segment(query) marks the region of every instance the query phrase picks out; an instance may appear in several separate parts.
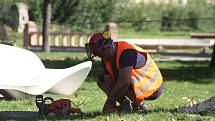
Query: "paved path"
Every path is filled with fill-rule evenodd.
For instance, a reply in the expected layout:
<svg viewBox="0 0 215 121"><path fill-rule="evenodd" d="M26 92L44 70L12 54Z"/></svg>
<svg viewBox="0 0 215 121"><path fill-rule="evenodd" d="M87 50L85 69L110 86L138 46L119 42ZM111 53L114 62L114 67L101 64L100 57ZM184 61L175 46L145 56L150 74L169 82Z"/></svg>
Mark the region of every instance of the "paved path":
<svg viewBox="0 0 215 121"><path fill-rule="evenodd" d="M192 47L195 48L202 49L206 47L211 47L214 45L215 41L215 39L164 39L153 39L149 38L151 39L118 39L118 41L125 41L144 47L144 49L150 49L154 50L158 49L159 46L161 46L165 48L164 50L169 50L167 49L176 50L177 48L184 49L192 49ZM148 51L151 53L155 55L155 60L160 61L174 61L178 60L183 61L210 61L211 59L211 54L203 54L199 53L195 54L190 53L174 52L162 52L158 53L154 51Z"/></svg>
<svg viewBox="0 0 215 121"><path fill-rule="evenodd" d="M211 54L199 54L183 53L168 53L170 52L166 53L162 52L160 53L155 53L153 52L150 54L155 55L156 55L155 60L158 61L178 61L176 60L183 61L210 61L211 59Z"/></svg>
<svg viewBox="0 0 215 121"><path fill-rule="evenodd" d="M162 39L145 38L143 39L118 39L118 41L124 41L141 46L145 48L146 49L157 49L158 47L162 47L166 49L174 49L179 48L183 49L198 48L205 48L212 47L214 44L215 40L213 39L168 39L170 38L164 39L166 38Z"/></svg>

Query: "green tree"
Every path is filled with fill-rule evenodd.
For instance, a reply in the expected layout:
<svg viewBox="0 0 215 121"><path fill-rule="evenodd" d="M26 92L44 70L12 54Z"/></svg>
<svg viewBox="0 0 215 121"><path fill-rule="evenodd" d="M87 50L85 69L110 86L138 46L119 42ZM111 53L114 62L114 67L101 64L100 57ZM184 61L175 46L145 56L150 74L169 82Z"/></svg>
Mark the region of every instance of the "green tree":
<svg viewBox="0 0 215 121"><path fill-rule="evenodd" d="M42 15L43 11L42 13L43 9L43 1L41 0L26 0L25 2L28 4L29 8L29 19L33 21L36 21L38 23L42 23L42 17L43 13Z"/></svg>
<svg viewBox="0 0 215 121"><path fill-rule="evenodd" d="M59 1L53 1L53 16L52 20L57 23L62 23L70 25L70 26L72 30L81 31L98 28L98 26L102 23L108 22L112 20L113 16L112 16L114 12L116 3L118 3L117 0L100 0L102 1L94 0L63 0Z"/></svg>
<svg viewBox="0 0 215 121"><path fill-rule="evenodd" d="M8 16L10 11L9 12L11 5L12 7L13 1L14 0L1 0L0 3L0 23L3 24L10 24L11 18L10 20L10 16Z"/></svg>
<svg viewBox="0 0 215 121"><path fill-rule="evenodd" d="M52 20L58 23L62 23L61 24L66 22L72 15L73 17L73 15L77 10L78 5L79 7L80 1L81 0L53 0L52 3L52 8L53 8L52 12L53 10L52 17L53 15Z"/></svg>

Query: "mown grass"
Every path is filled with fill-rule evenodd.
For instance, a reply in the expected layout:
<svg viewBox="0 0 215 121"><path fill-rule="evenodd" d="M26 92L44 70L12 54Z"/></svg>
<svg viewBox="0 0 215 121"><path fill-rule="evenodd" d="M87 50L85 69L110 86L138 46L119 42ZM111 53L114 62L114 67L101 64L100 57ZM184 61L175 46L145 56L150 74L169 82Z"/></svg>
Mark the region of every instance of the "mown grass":
<svg viewBox="0 0 215 121"><path fill-rule="evenodd" d="M157 62L158 65L164 77L164 90L162 96L158 99L154 101L146 101L146 103L149 107L150 111L146 114L135 113L107 114L103 114L101 111L106 98L103 92L97 87L96 82L96 77L102 70L100 61L94 61L92 69L84 84L73 94L68 96L57 95L45 94L45 96L50 96L56 99L64 98L68 98L72 100L75 104L79 104L84 102L87 104L79 106L84 113L84 115L72 115L68 117L52 117L24 119L23 118L15 119L16 120L60 120L93 121L174 121L178 120L185 121L211 121L215 120L215 113L207 113L203 115L193 115L182 113L173 112L170 110L186 105L186 99L193 98L195 101L200 102L214 95L215 89L215 74L214 69L208 68L209 61L196 61L184 62L180 61L166 62ZM86 57L85 53L44 53L36 53L42 60L46 67L51 68L66 68L82 62L86 60L85 57ZM37 112L38 110L34 102L34 98L29 100L24 100L8 101L0 100L0 111L30 111ZM0 118L2 120L6 120Z"/></svg>
<svg viewBox="0 0 215 121"><path fill-rule="evenodd" d="M183 113L172 112L171 110L182 106L186 105L186 99L193 98L195 101L200 102L214 95L215 89L215 74L214 69L208 68L209 62L207 61L196 61L184 62L180 61L166 62L157 62L158 66L159 66L164 77L164 90L162 96L158 100L154 101L146 101L146 104L149 106L150 110L147 114L134 113L112 114L103 114L101 111L106 98L104 94L97 86L95 81L98 74L102 71L101 64L98 60L97 62L93 62L93 67L86 80L84 84L73 94L68 96L56 95L45 94L45 96L50 96L56 99L65 98L69 98L77 104L84 102L86 102L86 105L79 106L84 113L84 115L72 115L68 117L56 117L34 118L26 119L20 118L14 120L27 120L25 121L34 120L72 120L81 121L85 120L92 121L161 121L174 121L178 120L185 121L192 121L196 120L201 121L215 121L215 114L214 112L203 115L191 115ZM40 57L42 61L47 68L66 68L77 64L86 61L87 56L85 52L78 52L74 53L66 52L55 52L49 53L37 52L36 54ZM185 32L171 32L149 33L129 31L119 29L119 37L122 38L189 38L189 33ZM24 100L8 101L0 100L0 111L30 111L37 112L38 110L35 104L34 99ZM17 46L22 47L23 39L22 34L17 34ZM0 117L0 120L6 120ZM157 56L152 56L155 58Z"/></svg>

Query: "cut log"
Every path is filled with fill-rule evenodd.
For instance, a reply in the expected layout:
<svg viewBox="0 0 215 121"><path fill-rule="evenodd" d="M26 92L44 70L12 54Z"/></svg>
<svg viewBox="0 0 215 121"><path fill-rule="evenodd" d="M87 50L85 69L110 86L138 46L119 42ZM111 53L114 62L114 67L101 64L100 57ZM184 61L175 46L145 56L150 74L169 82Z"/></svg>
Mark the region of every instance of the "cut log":
<svg viewBox="0 0 215 121"><path fill-rule="evenodd" d="M195 104L183 107L175 109L173 110L178 110L176 111L186 113L193 114L202 114L206 112L214 111L215 113L215 96L207 100L202 102L202 103Z"/></svg>

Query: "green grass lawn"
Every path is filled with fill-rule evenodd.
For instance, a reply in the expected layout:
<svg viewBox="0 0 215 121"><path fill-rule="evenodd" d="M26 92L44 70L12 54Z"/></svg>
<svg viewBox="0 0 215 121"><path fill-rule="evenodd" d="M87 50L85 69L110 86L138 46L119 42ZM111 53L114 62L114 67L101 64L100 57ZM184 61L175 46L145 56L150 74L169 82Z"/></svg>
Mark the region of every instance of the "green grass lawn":
<svg viewBox="0 0 215 121"><path fill-rule="evenodd" d="M14 119L17 120L68 120L84 121L82 120L95 121L178 121L176 120L185 121L215 121L215 113L207 113L204 115L193 115L173 112L170 110L186 105L186 98L194 98L195 102L200 102L214 95L215 89L215 74L214 69L208 68L209 61L202 61L182 62L178 61L168 62L157 62L158 66L159 66L164 77L164 89L163 93L161 97L155 101L146 101L146 103L149 107L150 111L146 114L134 113L110 114L102 114L101 111L106 98L103 92L97 87L96 82L96 75L101 72L101 63L98 61L93 62L93 67L91 71L84 84L73 94L68 96L56 95L45 94L45 96L51 96L56 99L65 98L69 98L77 104L84 102L88 104L79 106L84 113L84 115L72 115L68 117L48 117L44 118L24 119ZM42 60L46 67L51 68L66 68L85 61L85 53L52 53L48 54L42 53L36 53ZM0 100L0 111L38 111L35 104L34 99L24 100L8 101Z"/></svg>
<svg viewBox="0 0 215 121"><path fill-rule="evenodd" d="M101 72L101 63L98 61L93 62L93 67L86 80L84 84L73 94L68 96L56 95L45 94L45 96L50 96L56 99L65 98L69 98L77 104L84 102L88 104L80 106L81 110L86 114L82 115L72 115L69 117L48 117L44 118L24 119L14 119L17 120L71 120L81 121L85 120L92 121L161 121L178 121L176 120L185 121L215 121L215 114L214 112L203 115L193 115L173 112L170 110L186 105L187 99L192 98L197 102L201 102L205 100L214 95L215 89L215 74L214 69L208 68L209 62L207 61L200 61L182 62L178 61L168 62L157 62L158 66L159 66L164 77L164 89L163 93L161 97L155 101L146 101L146 103L150 109L147 114L134 113L112 114L102 114L101 110L105 101L106 97L102 91L97 87L96 82L96 75ZM72 52L54 52L50 53L36 52L44 64L48 68L66 68L77 64L86 61L87 55L83 52L70 53ZM137 32L119 29L119 38L189 38L189 33L185 32L167 32L151 33ZM22 100L8 101L0 100L0 111L32 111L37 112L38 110L35 104L34 99L28 100ZM17 46L22 47L23 42L23 38L21 34L17 34ZM0 115L0 120L6 120L2 119ZM151 57L156 58L156 55ZM197 49L197 54L199 51Z"/></svg>

